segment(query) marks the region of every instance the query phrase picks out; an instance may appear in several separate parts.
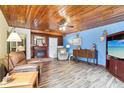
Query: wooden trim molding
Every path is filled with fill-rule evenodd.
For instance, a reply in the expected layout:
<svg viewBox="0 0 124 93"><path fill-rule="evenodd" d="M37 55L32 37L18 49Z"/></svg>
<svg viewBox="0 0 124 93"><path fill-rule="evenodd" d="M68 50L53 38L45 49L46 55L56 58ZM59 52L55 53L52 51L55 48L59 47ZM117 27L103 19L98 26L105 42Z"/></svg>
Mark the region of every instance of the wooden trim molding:
<svg viewBox="0 0 124 93"><path fill-rule="evenodd" d="M58 36L62 36L62 33L58 31L47 31L35 30L31 30L32 33L41 34L51 35Z"/></svg>

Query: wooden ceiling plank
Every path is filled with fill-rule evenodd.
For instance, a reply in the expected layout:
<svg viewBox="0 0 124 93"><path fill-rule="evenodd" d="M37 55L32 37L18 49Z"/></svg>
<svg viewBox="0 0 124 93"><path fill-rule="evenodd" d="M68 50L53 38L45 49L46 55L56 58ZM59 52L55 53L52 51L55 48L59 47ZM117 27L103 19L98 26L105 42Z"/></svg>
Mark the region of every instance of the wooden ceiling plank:
<svg viewBox="0 0 124 93"><path fill-rule="evenodd" d="M124 10L124 6L112 6L114 5L102 6L89 6L80 5L76 6L70 5L69 6L65 5L59 6L60 5L53 6L55 5L47 5L49 6L43 5L21 5L17 6L13 5L7 6L8 5L3 6L5 5L1 6L0 7L6 19L8 24L11 26L21 27L28 28L35 30L47 32L46 30L49 29L50 31L48 32L54 32L54 31L59 29L59 24L60 20L69 18L70 20L68 24L68 25L75 26L72 28L66 27L66 31L65 32L63 31L62 33L68 33L80 31L80 29L83 30L109 24L121 21L123 21ZM58 33L57 30L56 32Z"/></svg>

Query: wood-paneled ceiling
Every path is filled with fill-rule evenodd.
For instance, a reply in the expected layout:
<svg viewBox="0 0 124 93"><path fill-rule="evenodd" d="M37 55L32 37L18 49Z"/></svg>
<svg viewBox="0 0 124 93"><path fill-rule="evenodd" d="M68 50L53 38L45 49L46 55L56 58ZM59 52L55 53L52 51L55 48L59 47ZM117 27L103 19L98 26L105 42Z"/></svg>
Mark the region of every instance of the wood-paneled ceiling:
<svg viewBox="0 0 124 93"><path fill-rule="evenodd" d="M113 23L121 21L124 21L124 6L117 6L107 5L109 6L96 5L92 6L88 5L50 5L12 5L2 5L0 8L2 11L9 25L10 26L26 28L30 28L33 32L39 32L52 33L52 32L60 34L62 33L66 33L66 34L74 32L81 31L88 29ZM60 31L59 28L60 28L59 23L64 19L65 19L68 26L65 26L65 31ZM69 26L74 26L72 27L67 27Z"/></svg>

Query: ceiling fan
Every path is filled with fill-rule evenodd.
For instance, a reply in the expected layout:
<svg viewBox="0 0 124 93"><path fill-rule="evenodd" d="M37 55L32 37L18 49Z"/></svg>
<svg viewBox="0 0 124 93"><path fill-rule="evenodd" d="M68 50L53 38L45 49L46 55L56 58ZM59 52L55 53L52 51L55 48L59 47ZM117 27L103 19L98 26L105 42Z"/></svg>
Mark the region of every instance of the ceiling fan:
<svg viewBox="0 0 124 93"><path fill-rule="evenodd" d="M72 25L68 25L68 23L66 19L62 19L62 21L61 19L59 23L58 21L59 26L59 30L65 30L67 28L74 28L74 26Z"/></svg>

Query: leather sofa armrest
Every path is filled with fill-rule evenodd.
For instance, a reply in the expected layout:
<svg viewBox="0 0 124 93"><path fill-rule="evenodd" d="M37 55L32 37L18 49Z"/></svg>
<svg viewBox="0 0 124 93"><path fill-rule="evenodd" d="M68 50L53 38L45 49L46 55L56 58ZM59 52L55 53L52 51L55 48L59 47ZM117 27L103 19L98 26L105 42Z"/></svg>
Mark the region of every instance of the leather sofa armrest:
<svg viewBox="0 0 124 93"><path fill-rule="evenodd" d="M27 60L27 64L33 64L42 63L40 60Z"/></svg>

